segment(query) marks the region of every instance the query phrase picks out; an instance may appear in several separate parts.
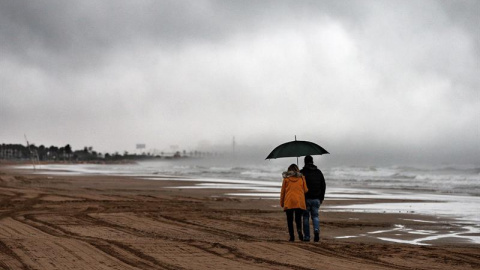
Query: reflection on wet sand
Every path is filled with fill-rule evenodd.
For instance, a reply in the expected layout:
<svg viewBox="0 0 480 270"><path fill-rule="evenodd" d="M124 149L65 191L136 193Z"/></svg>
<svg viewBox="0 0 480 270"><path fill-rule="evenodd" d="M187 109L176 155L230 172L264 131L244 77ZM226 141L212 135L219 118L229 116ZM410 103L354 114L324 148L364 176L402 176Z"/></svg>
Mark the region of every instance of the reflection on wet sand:
<svg viewBox="0 0 480 270"><path fill-rule="evenodd" d="M393 227L387 231L388 236L376 238L385 241L414 244L424 244L429 241L453 238L459 241L467 241L471 243L478 243L478 231L480 227L480 217L477 212L480 204L480 197L445 194L433 194L420 191L382 188L334 187L328 187L326 197L326 202L322 207L323 212L400 214L421 215L448 219L453 232L442 230L418 230L407 226L408 222L419 223L431 223L435 221L422 220L414 218L410 219L396 220L400 227ZM94 171L86 165L77 167L72 171L72 166L60 166L37 172L53 175L81 175L100 174L130 176L138 179L156 181L166 181L185 182L186 185L175 185L165 188L181 190L225 190L221 196L268 199L276 200L279 196L281 181L267 181L259 179L229 179L210 177L187 177L183 175L172 176L157 174L135 172L125 167L118 171L108 167L95 167ZM410 235L427 235L427 237L405 240L403 235L399 240L391 235L395 232ZM361 235L337 236L341 238L352 238L365 237ZM380 234L373 232L365 234L368 236ZM334 201L341 202L333 204L327 203Z"/></svg>
<svg viewBox="0 0 480 270"><path fill-rule="evenodd" d="M385 241L419 245L429 245L428 242L445 238L454 238L472 243L480 244L480 219L475 206L480 204L480 198L465 196L438 194L425 194L417 192L404 192L396 190L371 190L340 188L329 188L326 193L327 200L345 200L345 205L324 206L322 211L341 212L388 213L419 214L446 218L451 220L450 224L455 231L435 230L426 230L410 228L403 224L397 224L394 228L383 231L374 231L352 236L350 235L335 237L341 239L364 237L374 237L380 240ZM242 180L216 179L193 179L194 184L171 187L178 189L226 189L224 196L255 197L266 199L278 199L280 182L273 182ZM403 219L398 221L412 221L418 223L436 223L433 221L414 219ZM230 192L233 190L243 191L245 192ZM372 203L363 203L367 199ZM152 180L156 178L148 178Z"/></svg>
<svg viewBox="0 0 480 270"><path fill-rule="evenodd" d="M335 237L338 239L357 238L365 237L376 238L380 240L398 243L418 245L429 245L429 241L439 240L443 238L458 238L461 240L466 240L480 245L480 230L478 227L468 226L460 227L458 232L449 231L419 230L407 227L403 225L397 224L391 230L374 231L356 235L342 236ZM394 233L395 238L391 236ZM388 237L382 236L388 234ZM415 237L412 239L408 238Z"/></svg>

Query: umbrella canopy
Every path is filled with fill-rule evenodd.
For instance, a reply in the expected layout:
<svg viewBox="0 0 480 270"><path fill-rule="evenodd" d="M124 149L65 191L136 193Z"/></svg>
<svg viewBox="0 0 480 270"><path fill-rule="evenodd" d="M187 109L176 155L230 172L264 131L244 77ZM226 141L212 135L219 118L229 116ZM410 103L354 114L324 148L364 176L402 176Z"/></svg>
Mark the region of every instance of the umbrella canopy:
<svg viewBox="0 0 480 270"><path fill-rule="evenodd" d="M330 153L320 146L314 143L307 141L299 141L295 140L282 144L278 146L268 155L266 159L273 159L285 157L297 157L309 155L317 155L328 154Z"/></svg>

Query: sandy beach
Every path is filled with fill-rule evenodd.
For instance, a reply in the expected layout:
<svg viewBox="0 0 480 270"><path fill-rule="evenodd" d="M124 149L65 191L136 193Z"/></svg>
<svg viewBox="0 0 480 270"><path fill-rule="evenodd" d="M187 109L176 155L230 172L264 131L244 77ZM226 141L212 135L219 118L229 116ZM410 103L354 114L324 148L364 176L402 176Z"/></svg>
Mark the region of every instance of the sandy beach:
<svg viewBox="0 0 480 270"><path fill-rule="evenodd" d="M426 231L444 231L448 233L455 230L448 219L442 220L433 217L400 213L396 214L381 214L357 212L321 211L321 241L317 243L289 242L284 213L275 199L242 198L224 196L225 190L205 189L181 189L179 182L173 180L153 181L116 176L80 176L34 175L27 171L17 170L3 164L0 168L0 269L480 269L480 246L462 239L445 237L429 241L427 246L398 243L381 240L391 238L409 240ZM325 202L325 207L352 203L352 200L331 200ZM355 203L380 203L370 199L359 200Z"/></svg>

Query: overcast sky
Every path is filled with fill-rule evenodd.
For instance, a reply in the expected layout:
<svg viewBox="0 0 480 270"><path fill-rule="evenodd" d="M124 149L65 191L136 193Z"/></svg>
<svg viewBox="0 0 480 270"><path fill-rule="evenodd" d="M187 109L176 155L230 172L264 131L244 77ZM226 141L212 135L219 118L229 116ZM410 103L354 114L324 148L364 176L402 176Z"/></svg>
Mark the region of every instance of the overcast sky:
<svg viewBox="0 0 480 270"><path fill-rule="evenodd" d="M38 1L0 0L0 143L24 143L24 133L37 145L71 145L75 149L92 146L99 151L132 151L137 143L147 143L147 149L169 150L172 144L188 151L209 145L230 145L234 135L239 148L264 150L296 138L317 142L332 153L329 158L352 163L358 160L402 162L423 161L480 164L480 1L244 1L122 1L118 0L106 1Z"/></svg>

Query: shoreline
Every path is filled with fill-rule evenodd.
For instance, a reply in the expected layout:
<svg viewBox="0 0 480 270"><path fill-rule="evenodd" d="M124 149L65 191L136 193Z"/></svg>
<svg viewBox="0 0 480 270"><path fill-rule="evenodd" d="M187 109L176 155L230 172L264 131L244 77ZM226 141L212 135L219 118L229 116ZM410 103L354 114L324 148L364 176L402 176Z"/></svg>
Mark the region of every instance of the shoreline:
<svg viewBox="0 0 480 270"><path fill-rule="evenodd" d="M391 232L398 231L408 234L417 234L416 238L408 237L406 241L403 234L396 233L397 237L376 237L382 241L421 245L432 245L431 241L453 238L447 243L463 242L467 241L473 244L480 244L480 217L475 209L480 203L480 198L469 196L441 194L430 194L412 190L406 192L393 189L379 189L341 188L336 187L327 189L326 200L322 206L322 212L347 213L380 215L391 214L397 222ZM106 176L123 177L140 181L166 181L167 185L162 184L162 188L179 191L183 193L187 191L193 195L198 193L204 196L219 197L229 197L243 199L256 199L277 201L279 197L281 183L272 181L223 179L219 178L195 178L182 176L139 174L112 174L108 171L101 172L64 169L42 169L35 171L18 166L12 167L8 168L21 174L39 175L62 176L95 177ZM411 229L412 224L403 220L416 220L421 223L438 223L442 225L427 231L415 228L415 223ZM371 234L378 235L374 230L365 234L351 235L338 235L338 239L372 237ZM409 216L422 216L424 219L414 218L396 218L397 214ZM445 224L451 230L444 230ZM272 204L273 209L279 206Z"/></svg>
<svg viewBox="0 0 480 270"><path fill-rule="evenodd" d="M480 215L474 210L480 206L480 197L475 195L451 193L433 193L421 190L412 189L408 190L388 188L377 188L341 187L329 186L326 196L328 201L335 200L342 200L350 203L350 207L333 206L339 211L347 212L362 211L374 213L415 213L424 215L439 216L459 222L468 222L480 228ZM180 183L172 185L184 189L190 189L199 190L204 189L217 190L224 190L222 196L243 197L247 198L278 199L280 191L281 182L274 181L200 177L175 175L145 174L123 172L121 173L103 169L99 171L78 167L72 168L71 164L64 164L68 167L40 169L33 172L25 166L16 166L22 173L66 175L102 175L125 176L143 180L162 181L170 179L174 179ZM475 239L476 243L480 243L480 239ZM62 164L55 164L61 166Z"/></svg>
<svg viewBox="0 0 480 270"><path fill-rule="evenodd" d="M422 246L382 240L393 238L412 242L419 234L423 237L433 230L443 230L447 233L456 229L450 219L407 213L389 214L333 211L328 207L350 204L352 200L327 200L320 213L321 229L321 243L288 243L284 213L276 200L225 196L230 190L180 188L186 183L192 185L196 183L171 180L154 181L138 179L126 176L90 175L78 176L40 175L0 166L0 268L11 269L25 268L52 269L63 269L70 264L83 269L96 269L100 261L113 268L132 269L162 268L173 269L239 268L260 269L344 269L348 268L367 269L475 269L480 267L480 252L478 246L454 235L444 238L426 241L431 246ZM381 201L366 198L356 203L377 203ZM406 227L398 227L398 221L403 221Z"/></svg>

